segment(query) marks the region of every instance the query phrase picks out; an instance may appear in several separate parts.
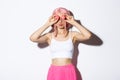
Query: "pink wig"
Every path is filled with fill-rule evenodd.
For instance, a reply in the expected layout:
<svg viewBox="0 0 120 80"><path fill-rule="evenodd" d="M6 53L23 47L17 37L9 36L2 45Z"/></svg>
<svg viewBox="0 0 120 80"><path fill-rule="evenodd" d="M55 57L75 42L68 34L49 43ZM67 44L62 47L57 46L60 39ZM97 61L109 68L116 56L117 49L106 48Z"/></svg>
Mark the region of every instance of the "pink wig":
<svg viewBox="0 0 120 80"><path fill-rule="evenodd" d="M69 10L65 9L67 8L60 7L58 8L57 8L53 11L53 15L58 15L60 13L64 15L65 14L71 15L70 14Z"/></svg>
<svg viewBox="0 0 120 80"><path fill-rule="evenodd" d="M53 11L53 15L59 16L58 15L58 14L62 14L62 18L65 19L65 15L68 14L66 15L71 15L69 10L65 9L67 8L60 7L58 8L57 8ZM52 27L55 33L55 36L57 36L57 29L55 25L52 25ZM66 28L66 27L70 27L71 25L68 23L66 23L65 30Z"/></svg>

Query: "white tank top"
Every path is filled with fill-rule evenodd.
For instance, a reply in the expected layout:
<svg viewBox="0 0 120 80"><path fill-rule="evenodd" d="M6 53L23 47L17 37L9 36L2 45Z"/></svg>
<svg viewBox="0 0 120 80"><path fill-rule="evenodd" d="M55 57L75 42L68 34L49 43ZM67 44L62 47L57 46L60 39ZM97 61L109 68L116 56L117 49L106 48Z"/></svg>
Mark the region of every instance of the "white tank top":
<svg viewBox="0 0 120 80"><path fill-rule="evenodd" d="M73 52L74 46L72 40L70 36L70 35L69 33L69 38L67 40L63 41L59 41L55 39L54 38L52 34L52 37L50 47L50 51L52 59L53 58L72 58L73 56Z"/></svg>

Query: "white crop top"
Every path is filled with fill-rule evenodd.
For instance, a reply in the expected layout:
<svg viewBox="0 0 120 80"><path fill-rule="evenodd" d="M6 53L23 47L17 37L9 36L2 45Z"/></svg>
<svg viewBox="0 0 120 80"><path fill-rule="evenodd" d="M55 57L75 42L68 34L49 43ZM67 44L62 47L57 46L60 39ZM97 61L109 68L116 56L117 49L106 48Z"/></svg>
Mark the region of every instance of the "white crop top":
<svg viewBox="0 0 120 80"><path fill-rule="evenodd" d="M50 51L52 59L53 58L72 58L73 54L73 52L74 46L71 38L69 35L69 39L68 39L64 41L59 41L53 38L53 35L52 37L50 47Z"/></svg>

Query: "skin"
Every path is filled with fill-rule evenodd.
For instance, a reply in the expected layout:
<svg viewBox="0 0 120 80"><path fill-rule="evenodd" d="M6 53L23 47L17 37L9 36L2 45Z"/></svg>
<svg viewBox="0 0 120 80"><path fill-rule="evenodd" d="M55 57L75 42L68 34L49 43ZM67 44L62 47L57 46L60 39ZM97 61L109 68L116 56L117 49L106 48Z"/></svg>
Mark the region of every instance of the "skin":
<svg viewBox="0 0 120 80"><path fill-rule="evenodd" d="M52 34L54 34L54 32L50 33L47 33L43 35L42 33L48 28L52 25L53 25L53 24L57 26L58 34L57 32L57 37L53 37L57 40L60 41L64 41L68 39L69 38L68 34L72 33L70 34L72 34L72 38L71 36L73 43L73 44L77 41L82 41L90 39L91 35L91 33L76 21L73 17L74 16L67 15L66 13L66 20L65 20L61 18L59 19L54 16L55 15L50 16L46 23L32 34L30 37L30 40L33 42L41 43L45 43L47 42L50 46L51 38ZM72 59L68 58L56 58L52 59L52 64L57 65L64 65L72 63ZM68 30L64 29L64 26L66 26L66 22L69 23L74 26L79 30L79 32L75 31L69 32ZM64 31L66 32L67 36L66 37ZM60 13L59 15L61 17L62 17Z"/></svg>

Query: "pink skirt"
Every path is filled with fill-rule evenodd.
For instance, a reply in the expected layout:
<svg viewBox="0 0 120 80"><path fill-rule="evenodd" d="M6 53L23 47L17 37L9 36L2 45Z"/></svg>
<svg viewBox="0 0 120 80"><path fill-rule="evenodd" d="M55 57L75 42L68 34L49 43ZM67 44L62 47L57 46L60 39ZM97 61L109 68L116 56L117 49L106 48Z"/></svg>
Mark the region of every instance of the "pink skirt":
<svg viewBox="0 0 120 80"><path fill-rule="evenodd" d="M59 66L51 65L48 72L47 79L48 80L76 80L76 73L75 68L73 64L67 64L69 65Z"/></svg>

